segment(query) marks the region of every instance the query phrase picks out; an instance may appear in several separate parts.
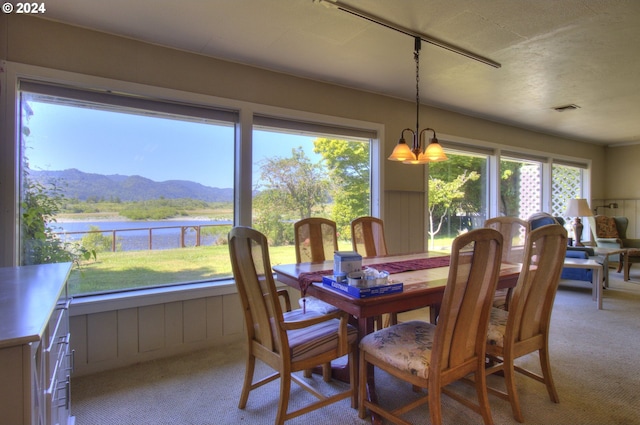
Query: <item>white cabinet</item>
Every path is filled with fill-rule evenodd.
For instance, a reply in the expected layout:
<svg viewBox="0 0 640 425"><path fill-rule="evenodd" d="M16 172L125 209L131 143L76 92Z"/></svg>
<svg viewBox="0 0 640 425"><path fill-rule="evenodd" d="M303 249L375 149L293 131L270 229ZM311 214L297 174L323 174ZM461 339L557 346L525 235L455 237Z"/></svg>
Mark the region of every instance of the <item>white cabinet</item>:
<svg viewBox="0 0 640 425"><path fill-rule="evenodd" d="M73 425L74 419L70 413L70 377L73 365L72 353L69 348L70 339L69 322L69 299L67 291L67 280L71 267L71 263L63 263L20 267L0 268L0 424L61 425Z"/></svg>

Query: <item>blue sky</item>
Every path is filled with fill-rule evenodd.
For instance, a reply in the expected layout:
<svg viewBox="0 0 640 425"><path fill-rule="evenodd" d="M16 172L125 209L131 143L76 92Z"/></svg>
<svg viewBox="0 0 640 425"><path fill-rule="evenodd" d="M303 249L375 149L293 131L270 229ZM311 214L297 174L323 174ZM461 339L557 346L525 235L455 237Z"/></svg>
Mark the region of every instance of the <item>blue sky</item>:
<svg viewBox="0 0 640 425"><path fill-rule="evenodd" d="M224 188L233 186L233 144L226 141L233 140L233 128L207 124L155 118L146 116L107 112L99 110L36 102L29 102L33 113L28 122L30 135L27 139L27 156L32 170L60 170L76 168L84 172L102 174L139 175L156 181L175 180L191 180L207 186ZM254 136L254 164L267 157L289 157L292 149L301 145L313 161L320 158L312 152L313 137L260 131L255 131Z"/></svg>

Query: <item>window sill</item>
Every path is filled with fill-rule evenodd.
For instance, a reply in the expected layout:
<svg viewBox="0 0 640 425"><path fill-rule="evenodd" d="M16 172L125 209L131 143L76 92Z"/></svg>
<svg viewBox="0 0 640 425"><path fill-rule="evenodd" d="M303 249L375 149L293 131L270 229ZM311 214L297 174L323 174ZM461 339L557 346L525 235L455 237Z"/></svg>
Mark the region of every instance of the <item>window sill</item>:
<svg viewBox="0 0 640 425"><path fill-rule="evenodd" d="M153 288L107 294L79 297L73 299L70 308L70 316L77 316L138 307L210 297L237 294L237 289L235 283L232 279L181 285ZM286 287L286 285L276 281L276 287Z"/></svg>
<svg viewBox="0 0 640 425"><path fill-rule="evenodd" d="M73 316L97 313L166 303L183 301L187 300L232 294L236 294L237 290L233 280L229 279L220 281L199 283L184 285L153 288L122 292L89 296L84 296L73 299L70 308L70 315Z"/></svg>

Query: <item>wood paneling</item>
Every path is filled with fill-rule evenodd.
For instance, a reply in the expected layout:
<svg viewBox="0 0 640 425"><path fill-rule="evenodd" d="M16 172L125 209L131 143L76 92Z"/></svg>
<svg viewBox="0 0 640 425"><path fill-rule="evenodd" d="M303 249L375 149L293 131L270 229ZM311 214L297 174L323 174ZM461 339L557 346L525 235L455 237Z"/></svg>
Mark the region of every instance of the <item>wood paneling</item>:
<svg viewBox="0 0 640 425"><path fill-rule="evenodd" d="M117 310L71 316L72 341L71 345L75 352L76 376L84 375L157 358L165 357L208 347L225 345L231 342L241 340L244 334L244 320L238 294L230 294L147 305L141 298L141 307L125 308ZM292 300L297 300L297 294L292 294Z"/></svg>

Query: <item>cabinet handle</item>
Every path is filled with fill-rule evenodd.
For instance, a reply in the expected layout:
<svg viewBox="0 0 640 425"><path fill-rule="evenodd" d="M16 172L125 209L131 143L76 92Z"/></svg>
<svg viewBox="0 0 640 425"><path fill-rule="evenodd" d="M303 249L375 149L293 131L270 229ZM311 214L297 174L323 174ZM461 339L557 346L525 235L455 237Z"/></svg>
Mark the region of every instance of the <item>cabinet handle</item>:
<svg viewBox="0 0 640 425"><path fill-rule="evenodd" d="M75 369L75 350L71 350L69 354L65 355L70 358L69 367L68 367L65 369L71 372L69 373L74 373Z"/></svg>
<svg viewBox="0 0 640 425"><path fill-rule="evenodd" d="M65 408L67 411L70 410L70 400L71 396L70 391L71 393L70 381L70 377L71 376L67 375L66 380L66 395Z"/></svg>

